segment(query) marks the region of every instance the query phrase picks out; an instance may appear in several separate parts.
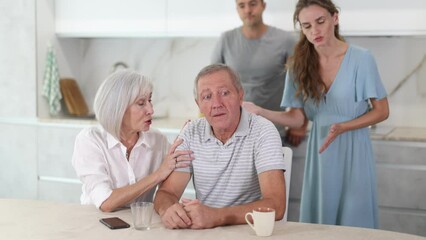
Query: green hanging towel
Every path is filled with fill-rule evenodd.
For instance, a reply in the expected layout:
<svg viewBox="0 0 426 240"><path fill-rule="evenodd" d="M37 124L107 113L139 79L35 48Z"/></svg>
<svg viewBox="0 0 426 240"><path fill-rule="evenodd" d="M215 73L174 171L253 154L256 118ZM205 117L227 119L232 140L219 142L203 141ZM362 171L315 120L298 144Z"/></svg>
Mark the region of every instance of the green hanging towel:
<svg viewBox="0 0 426 240"><path fill-rule="evenodd" d="M42 95L47 98L49 106L49 110L51 115L57 115L61 109L61 105L60 101L62 98L59 81L60 80L57 63L55 54L52 46L50 44L48 47L46 63L45 71L44 76L43 91Z"/></svg>

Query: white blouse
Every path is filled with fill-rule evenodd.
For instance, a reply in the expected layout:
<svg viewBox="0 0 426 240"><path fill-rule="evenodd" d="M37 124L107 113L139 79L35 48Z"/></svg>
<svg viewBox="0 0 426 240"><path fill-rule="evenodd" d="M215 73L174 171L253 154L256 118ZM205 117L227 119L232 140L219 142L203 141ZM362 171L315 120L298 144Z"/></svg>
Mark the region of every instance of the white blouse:
<svg viewBox="0 0 426 240"><path fill-rule="evenodd" d="M131 152L128 161L126 158L126 147L100 126L83 129L76 137L72 162L74 168L83 185L82 187L81 204L93 204L98 208L110 195L114 189L126 186L134 183L147 176L159 168L170 146L166 137L157 130L150 130L146 132L141 132L138 140ZM153 196L157 187L153 187L137 199L137 201L153 201Z"/></svg>

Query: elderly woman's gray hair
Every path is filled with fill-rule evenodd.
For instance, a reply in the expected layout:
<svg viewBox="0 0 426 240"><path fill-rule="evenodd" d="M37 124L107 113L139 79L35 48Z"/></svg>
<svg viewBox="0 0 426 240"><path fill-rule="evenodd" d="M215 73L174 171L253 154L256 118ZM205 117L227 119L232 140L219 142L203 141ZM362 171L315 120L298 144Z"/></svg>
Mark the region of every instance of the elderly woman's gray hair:
<svg viewBox="0 0 426 240"><path fill-rule="evenodd" d="M195 79L193 93L196 100L198 100L198 83L200 79L201 78L205 76L219 71L224 70L228 73L231 78L233 84L239 92L243 90L243 88L239 78L239 76L232 68L225 64L219 63L215 63L217 64L212 64L205 67L199 72Z"/></svg>
<svg viewBox="0 0 426 240"><path fill-rule="evenodd" d="M123 70L121 71L117 71L106 78L97 91L94 102L94 111L97 119L102 127L119 141L120 139L120 132L124 114L128 107L141 97L145 98L149 98L153 88L151 81L148 78L137 72L129 70Z"/></svg>

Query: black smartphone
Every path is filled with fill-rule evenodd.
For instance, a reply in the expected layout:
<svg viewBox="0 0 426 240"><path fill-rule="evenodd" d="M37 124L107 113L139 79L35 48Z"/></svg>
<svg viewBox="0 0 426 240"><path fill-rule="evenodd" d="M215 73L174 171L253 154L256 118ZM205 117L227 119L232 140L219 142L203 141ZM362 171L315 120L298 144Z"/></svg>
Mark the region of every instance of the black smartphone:
<svg viewBox="0 0 426 240"><path fill-rule="evenodd" d="M130 226L128 223L117 217L113 217L109 218L104 218L100 219L100 222L104 224L106 226L111 229L116 229L129 228Z"/></svg>

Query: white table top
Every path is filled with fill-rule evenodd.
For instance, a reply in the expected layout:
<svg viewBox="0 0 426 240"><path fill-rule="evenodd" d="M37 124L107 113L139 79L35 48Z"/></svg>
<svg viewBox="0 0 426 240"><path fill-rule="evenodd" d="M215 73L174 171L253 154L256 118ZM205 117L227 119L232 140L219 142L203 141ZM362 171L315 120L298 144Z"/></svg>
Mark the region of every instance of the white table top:
<svg viewBox="0 0 426 240"><path fill-rule="evenodd" d="M130 209L126 209L111 213L104 213L92 206L84 206L77 204L70 204L31 200L0 199L0 233L1 239L30 239L35 240L40 239L98 239L102 240L117 239L133 240L131 239L148 240L152 239L159 240L166 239L193 240L248 239L259 239L263 237L257 237L248 225L227 226L204 230L171 230L164 228L158 215L153 216L154 228L148 231L136 230L132 227L125 229L110 230L99 222L100 218L118 216L132 225ZM273 235L266 239L295 240L327 239L364 240L368 239L381 240L425 240L426 238L418 236L387 231L348 227L290 222L276 222Z"/></svg>

